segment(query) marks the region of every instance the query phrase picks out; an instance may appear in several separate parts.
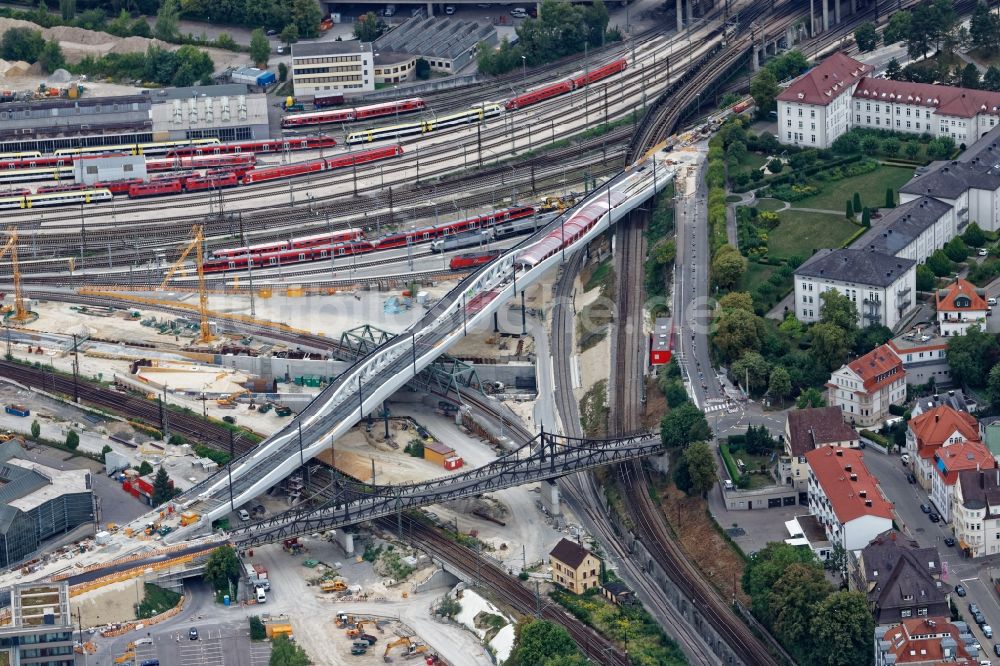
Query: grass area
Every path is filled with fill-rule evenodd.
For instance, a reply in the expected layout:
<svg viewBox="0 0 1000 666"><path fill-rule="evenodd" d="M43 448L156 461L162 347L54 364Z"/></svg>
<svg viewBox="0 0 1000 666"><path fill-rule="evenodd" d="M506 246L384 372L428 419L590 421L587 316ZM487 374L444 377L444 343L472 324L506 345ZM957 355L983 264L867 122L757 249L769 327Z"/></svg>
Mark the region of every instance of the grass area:
<svg viewBox="0 0 1000 666"><path fill-rule="evenodd" d="M761 198L756 201L755 207L761 211L778 211L785 207L786 202L778 199L770 198Z"/></svg>
<svg viewBox="0 0 1000 666"><path fill-rule="evenodd" d="M590 437L598 437L606 435L608 430L607 423L609 409L607 401L607 380L600 380L584 394L580 401L580 412L584 435Z"/></svg>
<svg viewBox="0 0 1000 666"><path fill-rule="evenodd" d="M750 173L758 170L765 165L766 161L765 157L759 154L751 152L747 152L739 162L739 167L735 170L731 170L729 174L730 179L739 173Z"/></svg>
<svg viewBox="0 0 1000 666"><path fill-rule="evenodd" d="M856 191L860 194L862 205L873 208L885 206L885 189L892 188L895 192L913 176L913 169L881 165L873 172L837 181L820 183L822 190L814 196L792 203L793 207L804 208L829 209L840 212L845 210L846 203ZM833 247L827 244L817 247Z"/></svg>
<svg viewBox="0 0 1000 666"><path fill-rule="evenodd" d="M595 288L610 286L614 276L610 258L596 266L587 279L583 287L585 292L589 291Z"/></svg>
<svg viewBox="0 0 1000 666"><path fill-rule="evenodd" d="M737 203L743 200L740 195L728 195L725 199L726 203Z"/></svg>
<svg viewBox="0 0 1000 666"><path fill-rule="evenodd" d="M681 666L689 663L677 644L667 636L659 625L641 605L617 606L600 596L599 587L579 596L557 588L549 594L553 600L568 609L570 613L622 647L627 645L629 660L638 666Z"/></svg>
<svg viewBox="0 0 1000 666"><path fill-rule="evenodd" d="M138 617L142 619L149 618L162 613L176 606L181 601L181 595L175 592L160 587L154 584L148 583L144 583L144 589L145 595L138 609Z"/></svg>
<svg viewBox="0 0 1000 666"><path fill-rule="evenodd" d="M971 49L967 54L971 59L985 67L994 66L1000 66L1000 53L985 54L982 49Z"/></svg>
<svg viewBox="0 0 1000 666"><path fill-rule="evenodd" d="M768 237L768 252L770 257L787 259L794 256L806 258L812 255L814 249L827 248L838 248L860 228L841 215L788 210L777 213L782 223ZM797 203L796 206L804 206L804 203Z"/></svg>
<svg viewBox="0 0 1000 666"><path fill-rule="evenodd" d="M742 277L739 290L742 291L750 291L757 285L768 280L768 278L777 270L775 266L764 264L754 261L747 262L747 269Z"/></svg>

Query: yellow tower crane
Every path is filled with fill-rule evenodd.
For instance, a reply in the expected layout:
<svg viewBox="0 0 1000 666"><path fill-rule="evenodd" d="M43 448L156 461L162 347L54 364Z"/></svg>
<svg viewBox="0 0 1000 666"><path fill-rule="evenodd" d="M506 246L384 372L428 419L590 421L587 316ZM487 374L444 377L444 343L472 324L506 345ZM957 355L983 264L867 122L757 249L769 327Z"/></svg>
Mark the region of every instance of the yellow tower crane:
<svg viewBox="0 0 1000 666"><path fill-rule="evenodd" d="M0 249L0 259L9 255L10 259L15 292L14 314L9 317L7 320L15 323L25 323L32 319L31 313L25 309L24 304L18 258L18 230L14 225L8 228L9 238L5 245Z"/></svg>
<svg viewBox="0 0 1000 666"><path fill-rule="evenodd" d="M199 343L208 343L215 339L210 330L209 320L208 299L205 281L203 259L204 234L202 225L193 225L192 230L192 239L185 248L178 259L168 270L159 288L160 290L164 290L176 271L180 269L191 252L195 250L195 260L198 278L200 325L200 332Z"/></svg>

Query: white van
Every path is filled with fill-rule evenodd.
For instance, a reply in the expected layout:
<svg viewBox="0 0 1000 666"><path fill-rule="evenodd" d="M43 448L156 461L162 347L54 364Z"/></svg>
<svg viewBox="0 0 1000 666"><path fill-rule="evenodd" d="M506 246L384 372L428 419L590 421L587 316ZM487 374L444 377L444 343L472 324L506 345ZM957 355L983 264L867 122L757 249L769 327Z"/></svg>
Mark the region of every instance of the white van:
<svg viewBox="0 0 1000 666"><path fill-rule="evenodd" d="M989 297L987 301L988 305L991 307L993 307L997 305L997 299L994 297Z"/></svg>
<svg viewBox="0 0 1000 666"><path fill-rule="evenodd" d="M266 602L266 593L263 587L256 587L256 600L258 604L262 604Z"/></svg>
<svg viewBox="0 0 1000 666"><path fill-rule="evenodd" d="M514 7L510 12L511 16L515 18L527 18L528 14L526 9L522 7Z"/></svg>

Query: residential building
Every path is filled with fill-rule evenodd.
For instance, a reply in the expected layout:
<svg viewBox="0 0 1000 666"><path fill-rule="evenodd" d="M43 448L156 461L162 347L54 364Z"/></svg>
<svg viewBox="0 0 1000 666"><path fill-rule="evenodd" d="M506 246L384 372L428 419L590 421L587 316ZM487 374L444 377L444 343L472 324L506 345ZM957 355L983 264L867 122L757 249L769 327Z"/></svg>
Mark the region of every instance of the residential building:
<svg viewBox="0 0 1000 666"><path fill-rule="evenodd" d="M949 614L948 592L952 589L941 581L942 561L935 547L920 547L915 540L905 537L894 529L878 536L862 549L849 553L848 588L866 593L869 607L877 625L893 626L913 618Z"/></svg>
<svg viewBox="0 0 1000 666"><path fill-rule="evenodd" d="M0 443L0 566L9 567L31 556L42 544L43 540L64 533L94 520L93 493L90 472L83 470L61 470L27 460L26 454L16 439Z"/></svg>
<svg viewBox="0 0 1000 666"><path fill-rule="evenodd" d="M874 633L875 648L874 653L876 666L980 666L979 651L976 640L965 622L949 622L950 614L946 612L937 616L911 619L893 627L877 626Z"/></svg>
<svg viewBox="0 0 1000 666"><path fill-rule="evenodd" d="M976 419L966 412L961 412L947 405L939 405L910 418L906 435L906 448L911 458L911 464L919 483L929 493L933 486L933 479L936 474L936 460L935 455L941 447L967 442L980 442L981 438Z"/></svg>
<svg viewBox="0 0 1000 666"><path fill-rule="evenodd" d="M777 96L778 132L780 141L787 144L827 149L835 139L851 128L851 94L862 78L871 73L871 67L839 52L835 52L793 82Z"/></svg>
<svg viewBox="0 0 1000 666"><path fill-rule="evenodd" d="M991 312L986 299L986 290L975 286L966 280L959 278L944 289L937 290L935 294L937 317L941 334L946 337L958 335L965 335L969 327L975 325L985 330L987 313Z"/></svg>
<svg viewBox="0 0 1000 666"><path fill-rule="evenodd" d="M860 326L883 325L893 329L914 306L916 285L914 260L862 249L820 249L794 271L795 317L806 324L819 321L821 315L822 293L829 289L834 289L851 299L857 308Z"/></svg>
<svg viewBox="0 0 1000 666"><path fill-rule="evenodd" d="M853 448L859 448L860 440L855 430L845 423L841 409L837 407L824 407L792 410L787 411L784 444L785 454L780 463L781 476L784 483L805 492L808 481L808 467L805 456L806 452L825 446L835 446Z"/></svg>
<svg viewBox="0 0 1000 666"><path fill-rule="evenodd" d="M16 584L10 589L10 618L8 623L0 625L0 662L14 666L75 666L74 643L74 620L70 607L69 582L64 580L56 583L33 582Z"/></svg>
<svg viewBox="0 0 1000 666"><path fill-rule="evenodd" d="M844 419L857 427L866 428L882 424L889 416L889 405L902 405L906 398L905 372L901 361L888 345L883 345L833 372L827 386L827 403L842 410Z"/></svg>
<svg viewBox="0 0 1000 666"><path fill-rule="evenodd" d="M915 399L911 408L911 418L915 417L938 406L947 406L957 411L969 413L975 412L978 408L978 403L970 396L965 395L960 389L950 389L945 392L935 393L930 396L925 396Z"/></svg>
<svg viewBox="0 0 1000 666"><path fill-rule="evenodd" d="M969 557L978 557L1000 554L1000 469L960 471L954 490L952 526L955 532L958 547Z"/></svg>
<svg viewBox="0 0 1000 666"><path fill-rule="evenodd" d="M912 260L920 264L925 262L929 256L942 247L956 235L954 212L950 205L931 197L918 197L885 212L881 219L875 221L870 229L851 245L852 247Z"/></svg>
<svg viewBox="0 0 1000 666"><path fill-rule="evenodd" d="M978 471L996 468L996 462L990 452L983 443L977 440L960 442L939 448L934 455L935 473L932 477L932 485L930 495L931 502L938 510L942 520L946 523L952 522L952 507L954 496L954 489L960 472L973 470Z"/></svg>
<svg viewBox="0 0 1000 666"><path fill-rule="evenodd" d="M374 65L372 44L356 40L346 41L303 42L292 44L292 53L291 74L295 96L314 96L318 93L333 93L352 94L375 91Z"/></svg>
<svg viewBox="0 0 1000 666"><path fill-rule="evenodd" d="M585 548L576 542L563 538L556 545L549 554L550 564L552 571L552 581L576 594L581 594L588 589L600 586L600 573L601 563L600 559Z"/></svg>
<svg viewBox="0 0 1000 666"><path fill-rule="evenodd" d="M933 326L917 326L906 333L898 336L889 341L888 345L900 359L906 374L905 380L907 385L912 386L925 385L933 379L935 386L948 386L951 382L950 367L947 362L947 341L937 333Z"/></svg>
<svg viewBox="0 0 1000 666"><path fill-rule="evenodd" d="M885 499L877 482L863 463L863 451L838 447L823 447L805 453L809 468L808 499L810 511L823 526L829 540L834 546L839 545L846 551L858 550L869 544L876 536L891 529L894 512L892 503Z"/></svg>

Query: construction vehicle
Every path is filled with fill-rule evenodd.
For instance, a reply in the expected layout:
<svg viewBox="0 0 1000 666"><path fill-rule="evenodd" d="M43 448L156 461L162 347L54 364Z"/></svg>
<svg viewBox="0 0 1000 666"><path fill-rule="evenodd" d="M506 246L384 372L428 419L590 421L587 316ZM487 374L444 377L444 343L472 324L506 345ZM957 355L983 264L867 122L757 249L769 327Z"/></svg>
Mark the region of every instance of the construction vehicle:
<svg viewBox="0 0 1000 666"><path fill-rule="evenodd" d="M360 646L354 645L351 649L351 655L363 655L367 653L367 648Z"/></svg>
<svg viewBox="0 0 1000 666"><path fill-rule="evenodd" d="M135 657L135 651L127 651L114 659L114 664L123 664L127 662L134 661Z"/></svg>
<svg viewBox="0 0 1000 666"><path fill-rule="evenodd" d="M364 633L364 629L366 625L370 625L375 624L369 620L363 620L358 622L355 626L347 630L347 636L351 638L357 638L361 637Z"/></svg>
<svg viewBox="0 0 1000 666"><path fill-rule="evenodd" d="M369 646L377 643L378 638L373 635L364 633L360 635L359 639L366 642Z"/></svg>
<svg viewBox="0 0 1000 666"><path fill-rule="evenodd" d="M338 613L335 619L337 626L341 628L346 628L354 624L354 619L353 615L348 614L344 613Z"/></svg>
<svg viewBox="0 0 1000 666"><path fill-rule="evenodd" d="M250 393L248 390L244 389L218 399L216 401L217 407L225 409L235 409L237 405L237 401L239 397Z"/></svg>
<svg viewBox="0 0 1000 666"><path fill-rule="evenodd" d="M292 412L291 408L283 405L276 405L275 408L275 414L280 417L292 416Z"/></svg>
<svg viewBox="0 0 1000 666"><path fill-rule="evenodd" d="M334 24L332 16L328 15L322 20L319 26L319 32L325 32L331 29Z"/></svg>
<svg viewBox="0 0 1000 666"><path fill-rule="evenodd" d="M32 314L25 308L18 257L18 230L16 226L11 226L8 230L9 238L5 245L0 249L0 258L9 257L12 277L15 293L13 313L5 319L15 325L27 323L33 319Z"/></svg>
<svg viewBox="0 0 1000 666"><path fill-rule="evenodd" d="M425 644L416 642L410 637L406 636L402 636L390 642L386 646L383 657L385 662L391 662L390 654L393 649L397 647L405 647L404 656L411 656L427 652L428 648Z"/></svg>
<svg viewBox="0 0 1000 666"><path fill-rule="evenodd" d="M202 225L193 225L192 230L192 239L185 248L176 262L170 266L159 288L160 291L164 290L173 276L183 265L188 256L194 251L196 268L198 279L200 326L199 324L200 335L197 340L200 343L209 343L215 339L211 332L209 320L208 300L203 263L204 257L204 234Z"/></svg>
<svg viewBox="0 0 1000 666"><path fill-rule="evenodd" d="M321 588L323 592L338 592L347 590L347 584L341 580L336 580L328 581L330 580L321 582Z"/></svg>
<svg viewBox="0 0 1000 666"><path fill-rule="evenodd" d="M190 525L196 522L200 519L200 514L193 512L185 512L181 514L180 522L180 526L183 527Z"/></svg>

